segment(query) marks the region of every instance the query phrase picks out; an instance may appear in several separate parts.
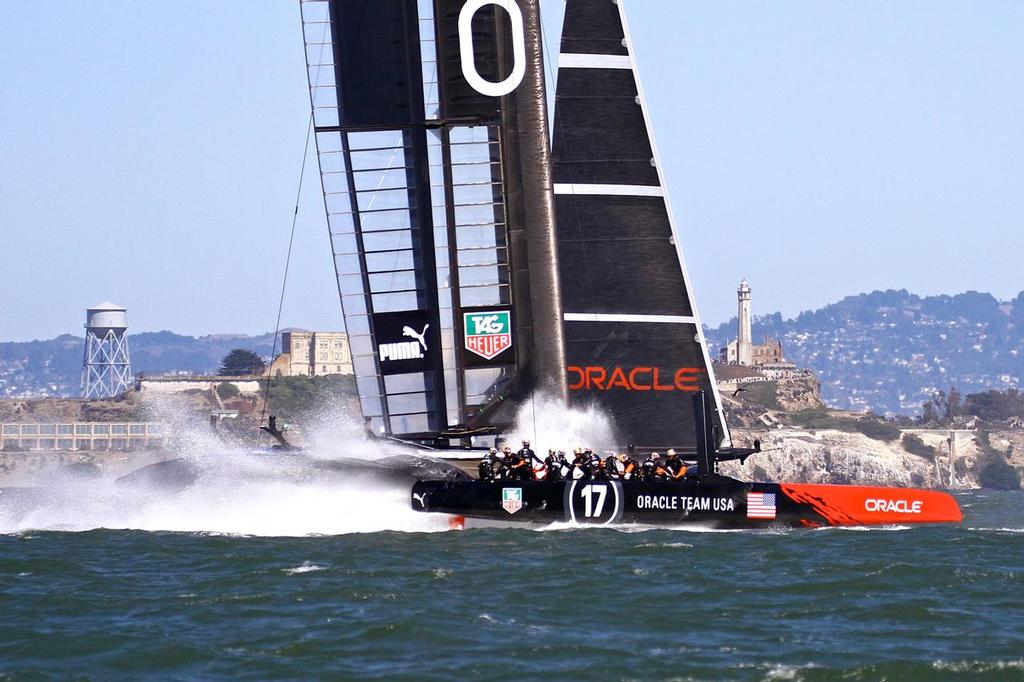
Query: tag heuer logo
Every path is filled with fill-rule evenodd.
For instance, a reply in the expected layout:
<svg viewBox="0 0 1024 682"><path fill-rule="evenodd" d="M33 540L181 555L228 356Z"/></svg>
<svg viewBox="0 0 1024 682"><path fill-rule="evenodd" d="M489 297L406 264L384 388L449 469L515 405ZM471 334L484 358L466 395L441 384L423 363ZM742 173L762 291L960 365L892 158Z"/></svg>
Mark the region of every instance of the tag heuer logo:
<svg viewBox="0 0 1024 682"><path fill-rule="evenodd" d="M513 514L520 510L523 506L522 497L522 488L504 488L502 491L502 506L509 514Z"/></svg>
<svg viewBox="0 0 1024 682"><path fill-rule="evenodd" d="M467 350L485 359L492 359L512 346L512 335L510 315L510 311L487 311L481 312L464 313L464 324L465 346Z"/></svg>

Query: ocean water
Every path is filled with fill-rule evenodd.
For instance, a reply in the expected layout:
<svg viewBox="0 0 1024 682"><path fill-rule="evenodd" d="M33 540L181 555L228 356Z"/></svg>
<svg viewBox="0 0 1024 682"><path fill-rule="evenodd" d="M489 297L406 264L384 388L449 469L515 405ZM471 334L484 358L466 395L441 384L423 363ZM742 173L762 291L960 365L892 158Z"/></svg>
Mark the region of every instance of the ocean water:
<svg viewBox="0 0 1024 682"><path fill-rule="evenodd" d="M445 524L410 511L400 498L335 491L349 502L332 501L330 487L278 481L272 485L212 487L198 497L143 502L70 492L27 515L6 516L0 503L0 679L582 679L807 680L1024 679L1024 493L960 493L966 519L962 526L745 532L587 528L444 530Z"/></svg>

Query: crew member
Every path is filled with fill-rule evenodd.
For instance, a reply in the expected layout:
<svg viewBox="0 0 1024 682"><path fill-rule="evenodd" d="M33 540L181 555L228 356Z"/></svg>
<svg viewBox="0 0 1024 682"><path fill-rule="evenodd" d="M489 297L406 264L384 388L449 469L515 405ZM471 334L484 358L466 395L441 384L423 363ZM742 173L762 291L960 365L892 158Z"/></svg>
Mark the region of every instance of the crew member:
<svg viewBox="0 0 1024 682"><path fill-rule="evenodd" d="M592 448L587 447L584 451L584 456L587 461L586 467L590 478L594 478L600 475L602 465L602 461L599 455L592 450Z"/></svg>
<svg viewBox="0 0 1024 682"><path fill-rule="evenodd" d="M481 460L478 467L480 481L493 481L498 477L500 465L497 450L493 446Z"/></svg>
<svg viewBox="0 0 1024 682"><path fill-rule="evenodd" d="M620 475L623 480L631 480L637 477L639 473L639 466L636 460L624 453L619 453L618 458Z"/></svg>
<svg viewBox="0 0 1024 682"><path fill-rule="evenodd" d="M618 460L614 454L609 454L603 461L602 469L605 480L617 480L621 478L621 472Z"/></svg>
<svg viewBox="0 0 1024 682"><path fill-rule="evenodd" d="M508 479L514 478L512 471L513 460L514 456L510 446L502 446L501 452L499 454L501 461L501 478Z"/></svg>
<svg viewBox="0 0 1024 682"><path fill-rule="evenodd" d="M556 455L556 469L559 474L559 480L563 480L571 474L571 467L564 451L559 450Z"/></svg>
<svg viewBox="0 0 1024 682"><path fill-rule="evenodd" d="M666 462L659 457L657 464L654 470L654 479L662 481L670 480L671 476L667 466Z"/></svg>
<svg viewBox="0 0 1024 682"><path fill-rule="evenodd" d="M654 472L659 463L659 456L657 452L652 452L644 461L641 466L640 475L641 479L647 481L654 480Z"/></svg>
<svg viewBox="0 0 1024 682"><path fill-rule="evenodd" d="M574 449L574 458L571 464L571 475L573 479L581 479L589 477L587 469L588 465L588 459L585 457L582 449L578 447Z"/></svg>
<svg viewBox="0 0 1024 682"><path fill-rule="evenodd" d="M518 453L519 457L525 461L531 472L531 478L538 478L537 473L543 470L544 461L530 448L530 440L522 440L523 447Z"/></svg>
<svg viewBox="0 0 1024 682"><path fill-rule="evenodd" d="M509 478L516 480L528 480L532 479L532 469L527 460L522 457L518 452L512 453L509 447L507 458L509 474Z"/></svg>
<svg viewBox="0 0 1024 682"><path fill-rule="evenodd" d="M562 480L561 466L558 461L558 455L554 449L549 449L547 456L544 461L545 480L550 481L558 481Z"/></svg>
<svg viewBox="0 0 1024 682"><path fill-rule="evenodd" d="M665 467L668 477L674 480L682 480L687 474L688 468L675 451L674 449L670 449L666 452L668 458Z"/></svg>

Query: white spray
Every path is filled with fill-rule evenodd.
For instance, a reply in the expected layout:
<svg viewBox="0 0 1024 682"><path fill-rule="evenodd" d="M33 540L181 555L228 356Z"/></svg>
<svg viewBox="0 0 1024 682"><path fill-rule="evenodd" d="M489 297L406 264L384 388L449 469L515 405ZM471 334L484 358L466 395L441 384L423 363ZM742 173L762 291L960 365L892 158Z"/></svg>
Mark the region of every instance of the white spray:
<svg viewBox="0 0 1024 682"><path fill-rule="evenodd" d="M168 400L159 406L158 417L175 436L172 456L178 460L151 475L118 481L117 474L107 471L96 477L85 477L66 471L48 471L18 481L18 489L0 487L0 533L40 530L81 531L102 528L221 533L260 536L330 535L388 530L423 532L448 530L449 517L412 511L410 500L411 479L380 477L345 465L344 460L354 459L369 463L402 451L393 444L366 439L360 421L328 406L304 428L306 450L292 454L227 447L213 432L189 419L186 407ZM539 396L521 407L510 440L530 439L538 452L549 447L568 450L579 445L601 448L614 446L614 435L606 419L596 410L567 409L548 397Z"/></svg>

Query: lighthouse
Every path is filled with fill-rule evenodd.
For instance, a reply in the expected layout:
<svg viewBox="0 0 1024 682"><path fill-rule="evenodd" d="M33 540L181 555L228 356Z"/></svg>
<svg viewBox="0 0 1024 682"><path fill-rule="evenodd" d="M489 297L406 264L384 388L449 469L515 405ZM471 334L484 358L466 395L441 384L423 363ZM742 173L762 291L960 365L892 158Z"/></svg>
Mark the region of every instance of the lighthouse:
<svg viewBox="0 0 1024 682"><path fill-rule="evenodd" d="M738 305L737 360L738 364L745 366L753 365L753 350L751 324L751 288L745 279L740 282L737 292L738 296Z"/></svg>

